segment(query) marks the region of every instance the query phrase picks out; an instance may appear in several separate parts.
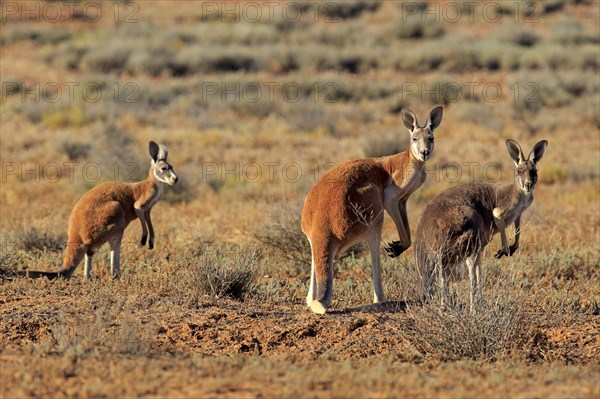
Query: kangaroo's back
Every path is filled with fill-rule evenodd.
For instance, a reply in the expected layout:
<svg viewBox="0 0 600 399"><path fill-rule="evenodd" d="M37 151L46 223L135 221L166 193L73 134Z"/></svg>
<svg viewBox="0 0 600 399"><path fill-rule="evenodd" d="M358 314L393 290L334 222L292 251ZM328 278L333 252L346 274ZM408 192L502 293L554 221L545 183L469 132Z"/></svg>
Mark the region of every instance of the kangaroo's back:
<svg viewBox="0 0 600 399"><path fill-rule="evenodd" d="M24 271L17 274L35 278L44 276L50 278L64 277L69 279L81 261L85 258L84 277L91 280L92 257L99 248L107 242L111 248L111 272L114 278L120 277L120 248L125 228L138 217L142 225L142 246L146 245L148 232L151 236L147 246L152 250L154 243L154 231L150 217L150 212L160 196L163 182L173 186L178 179L172 167L167 161L167 148L150 140L149 151L151 162L147 179L136 183L125 183L117 182L100 184L83 195L76 204L71 213L68 226L68 238L62 270L56 272Z"/></svg>
<svg viewBox="0 0 600 399"><path fill-rule="evenodd" d="M84 194L76 204L69 219L68 233L70 241L79 239L86 244L93 243L99 240L101 236L105 234L106 230L117 224L124 230L131 221L136 218L133 207L133 194L131 185L125 183L116 182L100 184Z"/></svg>
<svg viewBox="0 0 600 399"><path fill-rule="evenodd" d="M454 187L444 191L432 199L423 212L416 230L414 246L417 274L421 279L420 283L421 289L427 290L432 281L425 281L433 278L436 265L440 265L444 268L444 272L449 278L457 274L460 270L454 270L453 266L475 253L479 252L489 241L493 234L493 212L495 200L495 186L485 183L472 183Z"/></svg>
<svg viewBox="0 0 600 399"><path fill-rule="evenodd" d="M310 236L313 230L325 231L340 240L344 239L354 224L359 223L356 210L351 207L356 204L381 202L383 194L383 189L389 176L377 159L362 159L344 162L327 171L309 192L306 199L302 214L302 229L305 234Z"/></svg>

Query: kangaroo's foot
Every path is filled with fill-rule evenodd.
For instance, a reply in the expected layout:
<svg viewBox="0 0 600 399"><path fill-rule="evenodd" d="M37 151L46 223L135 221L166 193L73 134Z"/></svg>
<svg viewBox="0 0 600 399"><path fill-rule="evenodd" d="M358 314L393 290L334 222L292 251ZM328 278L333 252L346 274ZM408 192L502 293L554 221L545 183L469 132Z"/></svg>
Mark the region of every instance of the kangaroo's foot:
<svg viewBox="0 0 600 399"><path fill-rule="evenodd" d="M325 314L327 309L324 304L316 300L315 300L311 303L310 307L313 312L317 314L321 314L321 315Z"/></svg>
<svg viewBox="0 0 600 399"><path fill-rule="evenodd" d="M399 241L394 241L390 243L388 243L388 247L384 247L390 257L393 258L400 256L402 253L410 247L410 245L406 246L405 246Z"/></svg>

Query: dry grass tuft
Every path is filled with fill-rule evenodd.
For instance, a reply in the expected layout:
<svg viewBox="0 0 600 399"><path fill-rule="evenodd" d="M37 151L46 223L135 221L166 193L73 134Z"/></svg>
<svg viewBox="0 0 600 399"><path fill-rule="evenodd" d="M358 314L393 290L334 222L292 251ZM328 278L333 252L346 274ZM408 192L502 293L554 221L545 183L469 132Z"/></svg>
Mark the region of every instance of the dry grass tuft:
<svg viewBox="0 0 600 399"><path fill-rule="evenodd" d="M514 295L505 296L506 292L500 295L494 290L493 297L485 299L480 305L476 315L471 315L467 304L455 302L443 309L436 303L430 303L417 310L409 310L416 333L412 335L413 344L427 357L438 358L449 361L459 360L464 358L492 362L505 358L516 352L531 351L527 346L533 338L530 334L531 320L528 320L522 299Z"/></svg>
<svg viewBox="0 0 600 399"><path fill-rule="evenodd" d="M203 254L198 258L191 256L184 258L181 266L185 269L183 278L192 296L205 295L215 298L228 297L241 300L249 291L257 275L260 251L250 251L226 255L218 253Z"/></svg>
<svg viewBox="0 0 600 399"><path fill-rule="evenodd" d="M304 275L311 262L311 250L310 245L306 237L301 230L301 210L285 205L273 213L270 223L262 225L259 229L254 232L254 238L264 245L268 253L273 254L277 254L290 263L293 267L289 269L287 275L291 269L292 271L291 275ZM366 249L366 244L362 243L354 246L347 250L339 259L339 261L361 255Z"/></svg>
<svg viewBox="0 0 600 399"><path fill-rule="evenodd" d="M293 265L296 269L304 271L311 262L311 251L310 244L301 230L301 213L299 209L294 209L289 206L282 206L279 210L274 213L269 224L264 225L254 232L254 237L267 248L274 250Z"/></svg>
<svg viewBox="0 0 600 399"><path fill-rule="evenodd" d="M35 226L25 226L14 233L14 240L17 247L25 251L54 251L52 252L61 251L65 248L66 240L64 236L56 234L40 229Z"/></svg>

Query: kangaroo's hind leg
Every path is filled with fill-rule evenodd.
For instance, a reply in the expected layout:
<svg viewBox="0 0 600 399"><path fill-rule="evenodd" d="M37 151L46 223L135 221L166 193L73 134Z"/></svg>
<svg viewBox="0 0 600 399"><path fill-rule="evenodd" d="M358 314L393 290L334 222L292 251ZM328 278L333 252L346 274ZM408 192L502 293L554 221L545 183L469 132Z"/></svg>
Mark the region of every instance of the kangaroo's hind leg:
<svg viewBox="0 0 600 399"><path fill-rule="evenodd" d="M109 241L109 243L111 250L111 274L114 279L119 279L121 275L120 264L120 253L122 238L122 234L113 236Z"/></svg>
<svg viewBox="0 0 600 399"><path fill-rule="evenodd" d="M378 234L374 234L369 240L368 242L370 250L372 267L372 273L374 292L374 296L373 303L380 303L387 302L387 299L384 293L381 275L380 254L380 244L381 236Z"/></svg>
<svg viewBox="0 0 600 399"><path fill-rule="evenodd" d="M319 314L324 314L331 303L333 290L333 264L338 248L331 248L330 243L323 243L323 245L313 244L313 255L315 278L312 295L315 296L310 305L312 312Z"/></svg>
<svg viewBox="0 0 600 399"><path fill-rule="evenodd" d="M466 263L469 274L470 288L470 310L471 314L475 314L481 298L482 298L480 276L480 257L478 252L473 255L466 258Z"/></svg>

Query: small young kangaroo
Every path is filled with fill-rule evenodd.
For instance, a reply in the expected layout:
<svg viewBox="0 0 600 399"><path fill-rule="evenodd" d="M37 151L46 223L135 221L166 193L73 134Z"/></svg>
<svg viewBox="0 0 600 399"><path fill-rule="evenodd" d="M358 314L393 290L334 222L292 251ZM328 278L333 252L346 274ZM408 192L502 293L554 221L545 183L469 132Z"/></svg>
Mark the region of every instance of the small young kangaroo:
<svg viewBox="0 0 600 399"><path fill-rule="evenodd" d="M167 148L150 140L149 149L151 164L147 179L141 182L131 183L114 182L100 184L83 195L77 203L71 213L68 226L68 241L63 263L63 269L57 272L31 271L19 271L17 274L33 278L44 277L51 279L59 277L70 278L81 261L85 257L84 279L92 279L92 256L107 241L111 249L111 271L113 278L120 278L120 248L123 234L130 222L137 218L141 220L142 230L141 246L145 246L149 234L148 249L154 248L154 232L150 214L152 208L158 201L162 192L162 183L173 185L179 180L172 167L167 161Z"/></svg>
<svg viewBox="0 0 600 399"><path fill-rule="evenodd" d="M469 273L470 285L470 311L475 312L476 295L481 296L480 277L481 252L492 239L494 234L500 233L502 247L494 257L510 256L515 253L519 245L521 215L533 202L532 191L537 181L537 165L546 150L548 142L544 139L535 145L528 158L525 158L519 144L513 140L506 140L508 152L516 167L514 183L500 186L486 183L476 183L461 185L444 191L431 200L425 209L417 226L414 245L416 266L419 279L419 289L422 301L430 299L434 286L434 280L437 275L441 291L441 301L444 306L447 294L447 278L456 278L459 265L465 261ZM510 247L505 232L506 227L513 223L515 228L515 241Z"/></svg>

